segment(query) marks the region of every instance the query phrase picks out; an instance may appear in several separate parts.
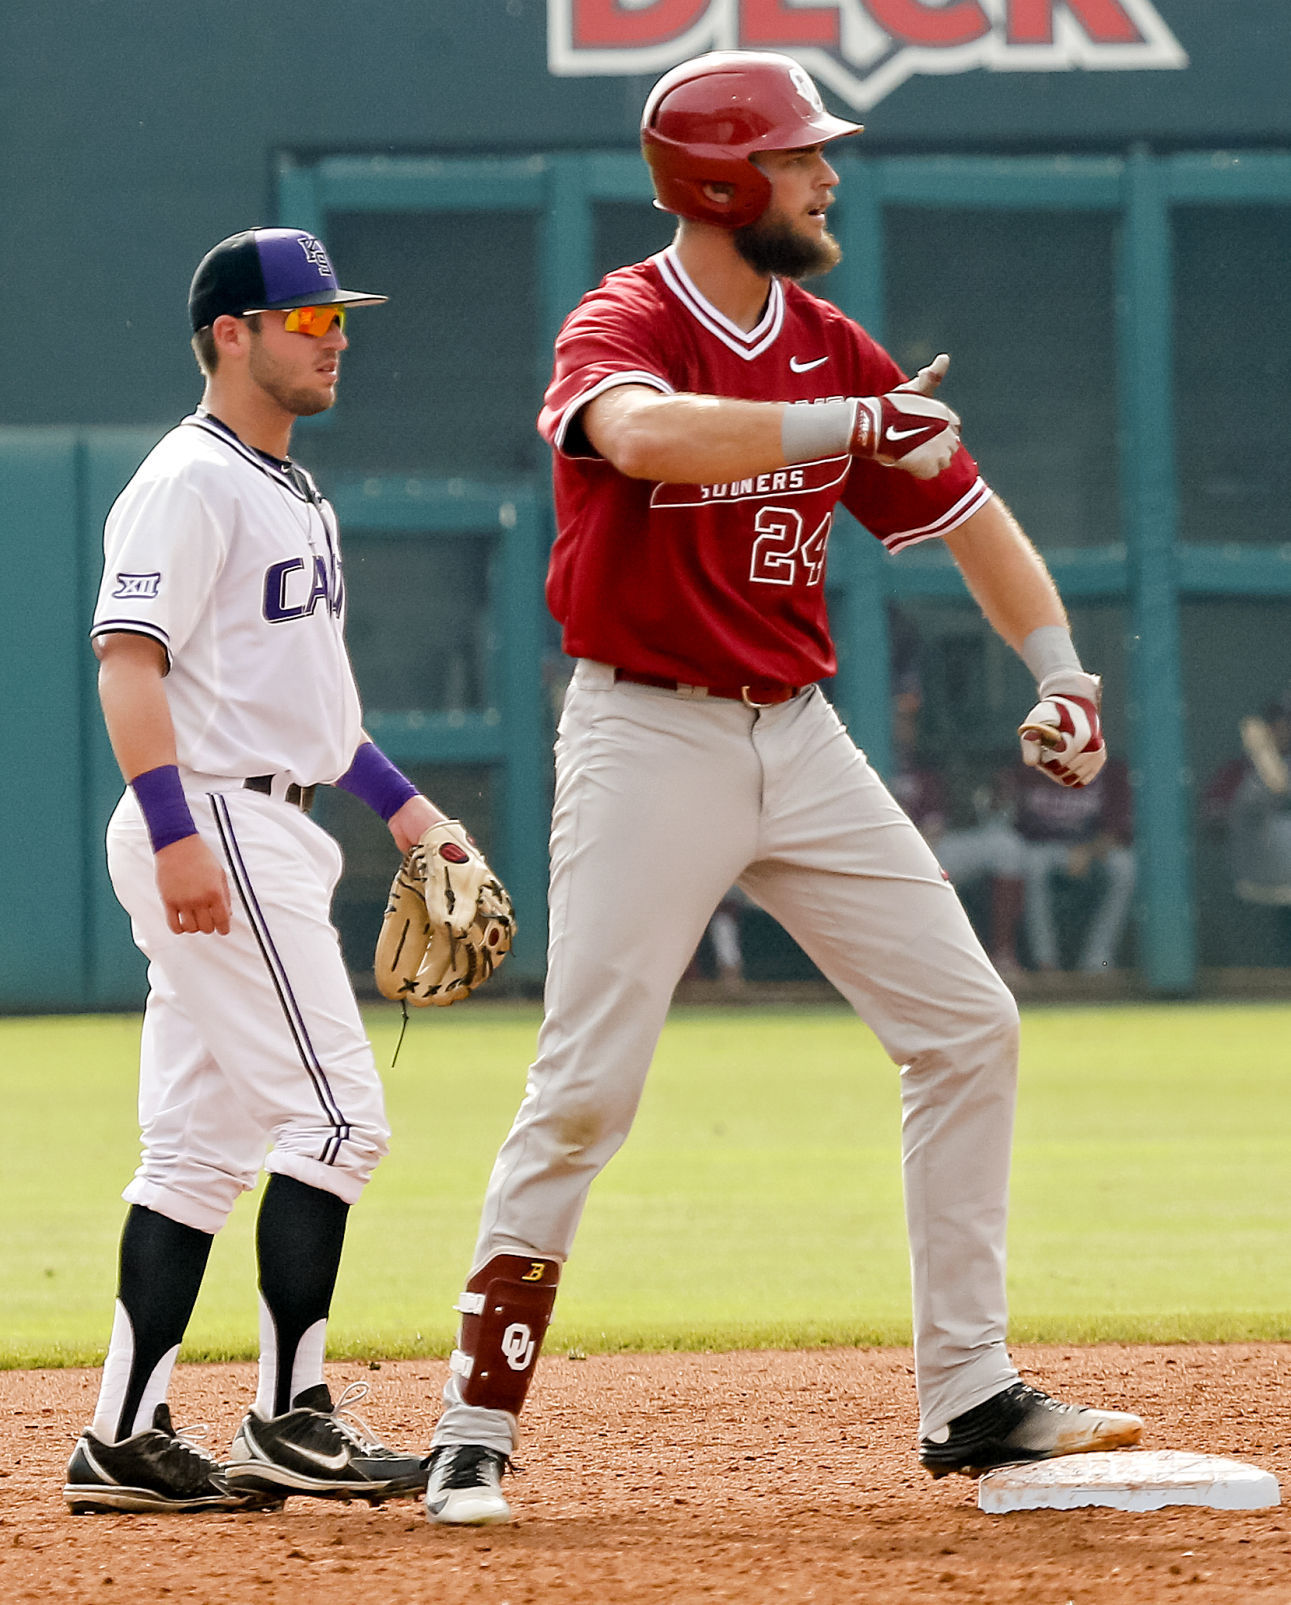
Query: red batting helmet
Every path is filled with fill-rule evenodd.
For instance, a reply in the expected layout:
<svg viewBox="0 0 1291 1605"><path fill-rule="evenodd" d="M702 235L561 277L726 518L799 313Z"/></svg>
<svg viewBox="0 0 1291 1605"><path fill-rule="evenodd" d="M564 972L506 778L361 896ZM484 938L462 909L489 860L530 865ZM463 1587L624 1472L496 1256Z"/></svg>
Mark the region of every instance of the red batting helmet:
<svg viewBox="0 0 1291 1605"><path fill-rule="evenodd" d="M827 112L809 75L795 60L779 53L735 51L707 53L669 70L652 89L644 109L641 134L643 154L652 172L658 207L682 217L738 230L759 218L771 199L771 182L750 158L755 152L798 149L860 132L862 125L844 121ZM722 205L704 194L706 183L731 186L731 199Z"/></svg>

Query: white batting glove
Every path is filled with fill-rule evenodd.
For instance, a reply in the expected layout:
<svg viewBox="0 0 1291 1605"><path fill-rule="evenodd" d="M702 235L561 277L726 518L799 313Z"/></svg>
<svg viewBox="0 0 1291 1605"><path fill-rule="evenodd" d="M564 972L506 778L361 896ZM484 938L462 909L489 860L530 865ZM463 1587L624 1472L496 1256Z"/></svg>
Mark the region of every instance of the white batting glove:
<svg viewBox="0 0 1291 1605"><path fill-rule="evenodd" d="M898 467L920 479L933 479L948 467L960 443L960 416L933 396L949 366L950 357L943 352L913 378L883 396L857 398L854 430L850 450L853 455L875 459L887 466Z"/></svg>
<svg viewBox="0 0 1291 1605"><path fill-rule="evenodd" d="M1098 677L1074 671L1062 671L1046 678L1039 687L1040 698L1019 727L1023 763L1040 769L1059 784L1080 788L1090 783L1103 768L1107 756L1100 718L1101 683Z"/></svg>

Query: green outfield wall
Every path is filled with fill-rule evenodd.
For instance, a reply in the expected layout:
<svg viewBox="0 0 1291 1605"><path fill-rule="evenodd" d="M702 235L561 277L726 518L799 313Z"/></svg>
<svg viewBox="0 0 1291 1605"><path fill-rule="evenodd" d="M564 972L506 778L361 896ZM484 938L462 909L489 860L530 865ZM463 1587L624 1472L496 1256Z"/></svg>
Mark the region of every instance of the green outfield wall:
<svg viewBox="0 0 1291 1605"><path fill-rule="evenodd" d="M943 348L954 358L946 388L987 478L1014 507L1060 579L1086 660L1106 673L1108 733L1133 768L1141 895L1124 957L1158 993L1187 992L1201 967L1270 963L1268 928L1231 896L1219 834L1197 808L1209 776L1237 751L1237 721L1291 682L1291 528L1277 443L1291 430L1291 103L1285 93L1291 11L1281 0L1003 0L947 6L851 1L846 39L837 7L708 0L379 0L359 16L321 0L305 14L250 6L144 8L15 0L6 13L0 84L7 136L5 231L9 350L0 375L0 542L5 578L0 633L9 759L0 781L0 1009L133 1006L143 977L102 872L102 829L119 788L98 720L86 635L106 507L148 447L198 396L183 310L192 265L216 238L257 221L314 227L346 275L391 295L389 307L355 315L340 405L297 431L296 450L338 505L346 541L351 643L374 735L447 807L469 819L516 891L523 931L510 974L535 985L543 968L545 848L553 710L567 670L540 594L550 523L545 457L533 426L558 321L605 270L662 246L669 222L651 207L634 131L646 87L680 51L764 42L798 53L836 107L866 121L865 138L842 155L836 226L846 257L820 288L879 335L909 371ZM906 642L925 694L925 745L968 796L988 764L1007 761L1027 677L979 621L943 555L924 547L892 561L846 520L831 543L828 582L841 666L830 693L881 769L888 761L893 636ZM388 837L356 805L328 794L320 811L348 853L337 917L356 968L370 943L391 867Z"/></svg>
<svg viewBox="0 0 1291 1605"><path fill-rule="evenodd" d="M1268 963L1264 929L1228 893L1220 840L1201 829L1196 799L1209 774L1236 750L1236 721L1291 680L1291 548L1275 458L1249 439L1247 394L1259 375L1263 414L1291 426L1291 316L1275 294L1291 231L1291 155L1256 152L1113 158L842 158L838 230L848 253L825 287L914 369L940 347L958 353L953 392L986 475L1032 530L1067 598L1085 658L1106 672L1109 739L1132 763L1140 887L1131 962L1157 992L1187 993L1199 966ZM445 313L433 330L378 318L356 332L337 416L301 427L298 453L321 472L345 530L352 646L373 734L442 803L470 820L515 890L523 932L512 975L533 982L542 975L549 748L565 664L543 606L541 582L551 525L545 475L529 426L554 325L606 265L652 248L660 232L636 161L608 153L445 162L338 159L282 167L277 212L337 240L356 278ZM3 789L3 1007L118 1006L138 1001L141 974L102 874L101 832L118 788L97 715L85 629L97 583L102 516L163 425L147 430L35 429L0 431L0 498L12 585L3 656L15 759ZM893 561L848 520L831 547L828 583L841 660L830 694L881 770L888 763L892 609L913 633L927 711L926 746L953 769L968 753L1010 761L1013 725L1029 694L1025 673L981 624L945 554L930 546ZM371 944L391 864L385 833L341 798L328 797L321 817L343 840L351 866L337 911L356 968ZM480 277L463 284L443 238L503 218L512 252L489 271L529 287L499 312L500 334L479 311ZM488 473L498 436L514 441L508 477ZM454 444L436 429L455 372ZM955 297L937 297L945 259L961 262ZM497 418L486 448L471 437Z"/></svg>

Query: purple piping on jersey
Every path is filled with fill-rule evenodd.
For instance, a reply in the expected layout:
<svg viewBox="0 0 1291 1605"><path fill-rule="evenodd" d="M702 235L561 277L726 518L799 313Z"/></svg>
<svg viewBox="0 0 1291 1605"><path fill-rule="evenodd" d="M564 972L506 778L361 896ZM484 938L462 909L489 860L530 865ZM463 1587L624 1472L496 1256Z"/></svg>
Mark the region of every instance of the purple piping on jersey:
<svg viewBox="0 0 1291 1605"><path fill-rule="evenodd" d="M303 1014L294 996L284 966L271 937L266 919L256 897L234 830L227 802L223 794L213 792L210 796L216 825L235 884L271 976L303 1066L309 1076L321 1108L334 1128L319 1157L319 1162L328 1165L335 1163L343 1143L352 1136L352 1127L344 1119L310 1038Z"/></svg>
<svg viewBox="0 0 1291 1605"><path fill-rule="evenodd" d="M180 424L200 428L222 441L273 482L281 486L299 500L317 505L322 499L311 476L297 465L293 465L307 486L307 490L292 481L281 471L271 467L260 454L248 446L226 425L212 415L197 413L182 419Z"/></svg>

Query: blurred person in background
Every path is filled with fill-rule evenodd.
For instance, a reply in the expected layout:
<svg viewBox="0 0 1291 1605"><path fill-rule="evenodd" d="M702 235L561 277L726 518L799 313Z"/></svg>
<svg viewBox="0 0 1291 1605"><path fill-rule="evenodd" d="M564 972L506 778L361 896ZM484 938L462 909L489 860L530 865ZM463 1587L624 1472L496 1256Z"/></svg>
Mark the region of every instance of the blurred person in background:
<svg viewBox="0 0 1291 1605"><path fill-rule="evenodd" d="M984 883L990 887L985 945L996 969L1012 982L1023 974L1016 944L1024 904L1023 843L1011 819L1010 776L997 774L972 791L973 825L952 826L953 801L943 773L921 762L918 747L919 693L909 687L898 690L893 703L893 769L889 779L890 790L931 846L949 882L962 893Z"/></svg>
<svg viewBox="0 0 1291 1605"><path fill-rule="evenodd" d="M1262 717L1247 716L1239 723L1244 755L1223 766L1207 789L1204 808L1208 816L1227 824L1229 861L1234 893L1243 903L1274 910L1272 960L1279 965L1291 964L1291 714L1290 687L1265 707Z"/></svg>
<svg viewBox="0 0 1291 1605"><path fill-rule="evenodd" d="M723 897L709 922L705 936L710 947L716 978L724 994L731 999L743 997L746 990L743 949L740 922L742 912L752 906L748 896L736 885L732 885Z"/></svg>
<svg viewBox="0 0 1291 1605"><path fill-rule="evenodd" d="M1032 962L1042 974L1062 970L1054 904L1054 878L1083 881L1092 874L1101 877L1102 887L1080 945L1076 968L1085 975L1104 974L1114 968L1130 911L1135 879L1135 862L1132 847L1131 800L1127 768L1121 760L1110 759L1101 774L1083 788L1060 788L1042 783L1030 770L1018 776L1016 823L1022 842L1022 871L1025 882L1025 921Z"/></svg>

